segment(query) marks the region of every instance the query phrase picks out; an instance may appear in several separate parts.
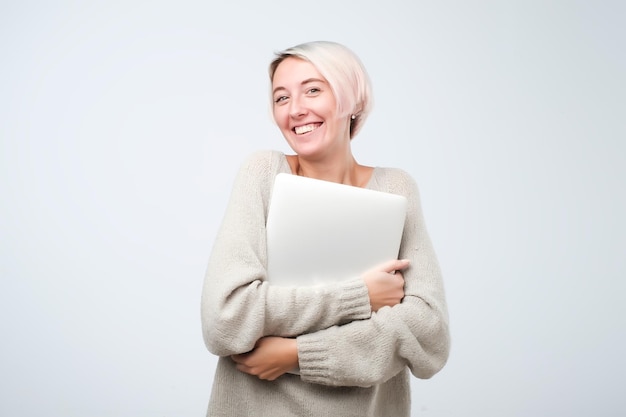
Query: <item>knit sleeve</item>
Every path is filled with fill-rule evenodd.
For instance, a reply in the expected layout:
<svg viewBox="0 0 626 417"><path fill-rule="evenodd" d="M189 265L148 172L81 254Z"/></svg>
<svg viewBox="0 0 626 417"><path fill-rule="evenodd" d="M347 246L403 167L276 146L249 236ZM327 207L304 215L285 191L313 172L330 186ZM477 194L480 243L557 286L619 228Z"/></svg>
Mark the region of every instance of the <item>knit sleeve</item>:
<svg viewBox="0 0 626 417"><path fill-rule="evenodd" d="M302 379L309 382L335 386L371 386L385 381L399 373L407 366L416 377L429 378L440 370L446 362L449 354L449 335L447 310L440 268L424 223L417 186L409 175L399 170L391 170L388 189L403 194L408 198L409 206L403 234L399 258L411 259L411 266L404 271L405 285L405 297L401 303L392 307L383 307L366 320L352 322L297 337L300 372Z"/></svg>
<svg viewBox="0 0 626 417"><path fill-rule="evenodd" d="M332 326L371 317L371 310L367 289L362 279L356 277L348 280L325 285L306 287L281 287L271 285L266 279L266 233L265 228L269 198L278 163L276 153L263 151L253 154L242 166L236 178L226 212L212 249L203 286L201 305L201 313L203 336L208 349L213 353L220 356L243 353L252 350L257 340L264 336L294 337L304 333L318 331Z"/></svg>

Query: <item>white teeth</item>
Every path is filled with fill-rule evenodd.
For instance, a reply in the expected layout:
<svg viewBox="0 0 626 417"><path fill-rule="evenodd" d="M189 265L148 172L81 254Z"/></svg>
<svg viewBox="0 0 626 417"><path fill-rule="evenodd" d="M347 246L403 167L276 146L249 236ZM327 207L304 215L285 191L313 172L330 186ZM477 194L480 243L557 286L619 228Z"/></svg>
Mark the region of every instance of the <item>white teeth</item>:
<svg viewBox="0 0 626 417"><path fill-rule="evenodd" d="M307 124L309 125L299 126L295 127L295 133L299 135L302 134L315 130L318 126L317 124Z"/></svg>

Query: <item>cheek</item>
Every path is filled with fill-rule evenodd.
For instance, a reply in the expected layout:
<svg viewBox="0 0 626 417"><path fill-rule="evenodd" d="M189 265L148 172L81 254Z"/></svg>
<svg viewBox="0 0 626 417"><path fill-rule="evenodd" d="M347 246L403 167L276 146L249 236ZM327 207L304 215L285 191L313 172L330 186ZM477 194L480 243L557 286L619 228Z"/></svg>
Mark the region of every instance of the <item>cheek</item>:
<svg viewBox="0 0 626 417"><path fill-rule="evenodd" d="M287 114L284 110L283 108L279 107L278 108L274 108L272 113L275 123L281 128L288 126L288 119Z"/></svg>
<svg viewBox="0 0 626 417"><path fill-rule="evenodd" d="M338 120L339 118L335 101L333 100L329 100L321 104L318 109L318 114L323 115L326 119L333 120Z"/></svg>

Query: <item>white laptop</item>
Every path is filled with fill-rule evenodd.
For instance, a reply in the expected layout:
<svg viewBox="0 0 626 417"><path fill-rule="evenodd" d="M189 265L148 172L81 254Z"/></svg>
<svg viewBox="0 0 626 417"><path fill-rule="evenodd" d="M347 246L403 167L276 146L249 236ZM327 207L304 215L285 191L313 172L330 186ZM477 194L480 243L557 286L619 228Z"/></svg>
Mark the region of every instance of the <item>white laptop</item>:
<svg viewBox="0 0 626 417"><path fill-rule="evenodd" d="M397 259L406 215L407 201L403 196L283 173L276 176L270 203L267 224L268 278L273 285L309 285L353 278L386 261Z"/></svg>

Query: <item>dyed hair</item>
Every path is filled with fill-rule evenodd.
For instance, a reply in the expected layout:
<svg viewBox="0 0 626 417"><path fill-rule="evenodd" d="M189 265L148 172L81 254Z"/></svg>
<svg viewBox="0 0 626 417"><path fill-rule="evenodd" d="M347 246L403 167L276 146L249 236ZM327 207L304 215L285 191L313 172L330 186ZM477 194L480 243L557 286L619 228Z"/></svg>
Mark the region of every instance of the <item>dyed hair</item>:
<svg viewBox="0 0 626 417"><path fill-rule="evenodd" d="M271 83L277 68L281 62L290 57L305 60L311 63L327 81L335 97L337 104L337 112L340 117L348 117L355 116L350 125L350 138L354 137L363 125L372 108L372 91L370 79L360 59L348 48L338 43L325 41L316 41L298 45L276 53L276 57L269 66L269 74Z"/></svg>

